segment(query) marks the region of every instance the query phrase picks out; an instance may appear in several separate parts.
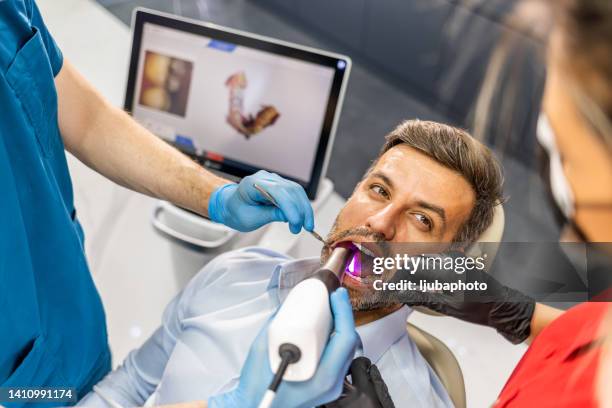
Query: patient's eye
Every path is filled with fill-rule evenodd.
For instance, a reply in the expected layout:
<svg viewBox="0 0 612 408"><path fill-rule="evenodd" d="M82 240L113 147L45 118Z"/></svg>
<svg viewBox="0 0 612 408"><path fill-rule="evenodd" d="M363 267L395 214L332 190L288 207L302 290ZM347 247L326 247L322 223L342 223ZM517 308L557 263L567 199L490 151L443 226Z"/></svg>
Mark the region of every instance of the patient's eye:
<svg viewBox="0 0 612 408"><path fill-rule="evenodd" d="M370 190L372 191L376 194L380 195L386 198L390 197L389 196L388 192L385 189L385 188L378 184L374 184L370 186Z"/></svg>
<svg viewBox="0 0 612 408"><path fill-rule="evenodd" d="M433 227L433 222L426 216L424 214L416 213L414 215L418 222L424 226L427 230L427 231L431 231Z"/></svg>

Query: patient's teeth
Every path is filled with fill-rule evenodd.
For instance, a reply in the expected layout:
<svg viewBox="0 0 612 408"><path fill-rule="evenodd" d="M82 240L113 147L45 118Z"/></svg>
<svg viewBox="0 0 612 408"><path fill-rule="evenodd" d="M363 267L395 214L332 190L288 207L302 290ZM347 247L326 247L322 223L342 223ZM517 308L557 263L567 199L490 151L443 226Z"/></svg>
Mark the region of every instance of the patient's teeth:
<svg viewBox="0 0 612 408"><path fill-rule="evenodd" d="M362 245L362 244L355 242L353 242L353 245L355 245L359 251L370 257L375 257L375 254L367 248Z"/></svg>

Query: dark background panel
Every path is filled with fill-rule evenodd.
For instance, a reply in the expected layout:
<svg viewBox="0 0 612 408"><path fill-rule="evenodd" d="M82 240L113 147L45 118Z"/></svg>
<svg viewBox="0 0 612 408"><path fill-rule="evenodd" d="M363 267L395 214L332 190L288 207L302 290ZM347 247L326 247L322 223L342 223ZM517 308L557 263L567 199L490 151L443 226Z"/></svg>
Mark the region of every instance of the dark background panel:
<svg viewBox="0 0 612 408"><path fill-rule="evenodd" d="M408 2L401 0L369 0L368 18L364 28L364 42L363 53L377 63L380 67L389 71L404 83L403 88L412 89L413 93L423 95L428 101L432 102L436 100L434 86L442 68L442 56L440 52L444 43L444 32L442 28L451 14L451 9L445 0L416 0Z"/></svg>
<svg viewBox="0 0 612 408"><path fill-rule="evenodd" d="M297 0L297 8L291 9L297 11L297 15L301 20L306 21L323 34L340 43L353 48L361 48L363 39L363 27L366 21L366 4L368 0Z"/></svg>

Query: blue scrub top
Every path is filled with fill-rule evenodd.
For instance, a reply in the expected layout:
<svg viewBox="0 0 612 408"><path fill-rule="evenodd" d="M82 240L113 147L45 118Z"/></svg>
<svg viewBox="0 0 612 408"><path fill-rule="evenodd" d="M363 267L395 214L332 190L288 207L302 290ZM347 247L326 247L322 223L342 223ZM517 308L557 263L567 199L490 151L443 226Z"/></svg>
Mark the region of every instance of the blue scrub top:
<svg viewBox="0 0 612 408"><path fill-rule="evenodd" d="M58 123L57 97L54 80L63 63L62 54L46 28L34 0L0 0L0 387L35 386L75 387L81 397L110 370L110 359L103 307L89 271L84 252L83 235L73 204L73 191Z"/></svg>

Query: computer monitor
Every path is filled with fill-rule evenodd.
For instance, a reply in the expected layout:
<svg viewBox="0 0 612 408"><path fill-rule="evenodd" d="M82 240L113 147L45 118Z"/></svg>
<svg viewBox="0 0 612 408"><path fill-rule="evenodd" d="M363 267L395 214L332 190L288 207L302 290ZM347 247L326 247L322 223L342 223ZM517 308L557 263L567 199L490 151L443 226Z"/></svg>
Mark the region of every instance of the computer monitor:
<svg viewBox="0 0 612 408"><path fill-rule="evenodd" d="M206 167L240 178L262 169L277 173L302 185L310 198L314 199L321 178L325 173L351 65L348 57L235 30L143 9L136 9L133 20L133 40L125 104L125 108L138 121L155 134L195 159Z"/></svg>

